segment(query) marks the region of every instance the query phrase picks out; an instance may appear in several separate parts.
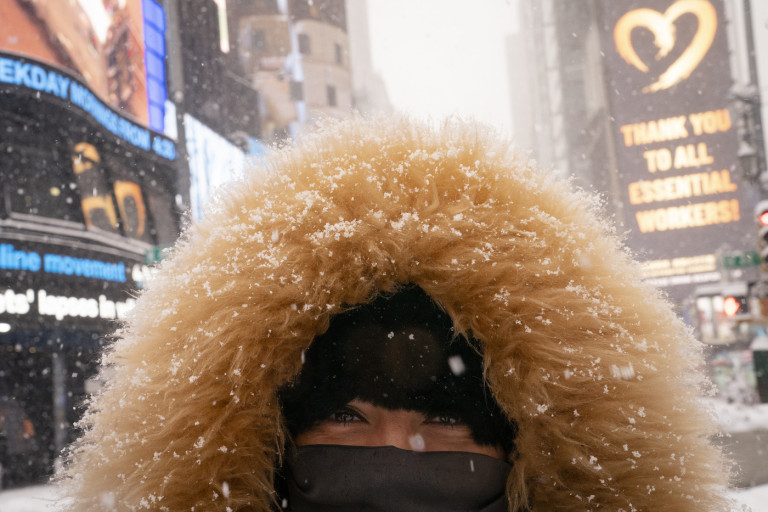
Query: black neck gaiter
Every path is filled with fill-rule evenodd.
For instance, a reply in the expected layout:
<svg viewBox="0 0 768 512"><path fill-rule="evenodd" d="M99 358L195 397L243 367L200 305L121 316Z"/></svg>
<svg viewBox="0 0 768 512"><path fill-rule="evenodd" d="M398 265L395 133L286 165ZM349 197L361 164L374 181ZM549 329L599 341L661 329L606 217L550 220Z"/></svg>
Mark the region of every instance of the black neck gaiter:
<svg viewBox="0 0 768 512"><path fill-rule="evenodd" d="M325 445L309 445L292 449L286 460L287 497L288 509L292 512L471 512L507 512L506 481L511 467L509 463L484 455L461 452L415 452L392 447L368 447Z"/></svg>

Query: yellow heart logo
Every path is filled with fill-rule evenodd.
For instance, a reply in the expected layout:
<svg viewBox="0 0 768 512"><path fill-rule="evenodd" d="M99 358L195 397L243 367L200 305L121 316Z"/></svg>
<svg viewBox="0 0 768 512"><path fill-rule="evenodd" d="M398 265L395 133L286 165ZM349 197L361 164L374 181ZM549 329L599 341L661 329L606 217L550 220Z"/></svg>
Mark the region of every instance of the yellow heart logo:
<svg viewBox="0 0 768 512"><path fill-rule="evenodd" d="M643 72L648 72L649 68L640 58L632 45L631 36L633 30L640 27L648 29L654 35L654 43L659 50L654 59L659 60L666 56L674 47L676 42L676 32L675 21L686 13L695 15L698 21L698 28L691 42L677 60L670 65L657 81L643 89L643 93L654 92L668 88L687 78L698 65L709 49L714 39L717 27L717 15L715 9L708 0L678 0L667 9L663 14L652 9L642 8L631 11L620 18L614 29L614 39L618 52L624 60Z"/></svg>

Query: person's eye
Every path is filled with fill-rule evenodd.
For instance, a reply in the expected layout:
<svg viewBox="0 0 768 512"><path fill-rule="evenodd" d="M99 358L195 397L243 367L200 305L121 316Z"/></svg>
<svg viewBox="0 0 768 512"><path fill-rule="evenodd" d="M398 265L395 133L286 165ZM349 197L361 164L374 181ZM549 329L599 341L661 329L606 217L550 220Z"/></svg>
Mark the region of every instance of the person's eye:
<svg viewBox="0 0 768 512"><path fill-rule="evenodd" d="M465 424L458 418L454 416L446 415L438 415L429 419L428 423L436 424L442 426L449 427L461 426Z"/></svg>
<svg viewBox="0 0 768 512"><path fill-rule="evenodd" d="M334 412L329 418L332 422L344 425L355 422L361 421L365 421L361 414L357 411L349 407L345 407Z"/></svg>

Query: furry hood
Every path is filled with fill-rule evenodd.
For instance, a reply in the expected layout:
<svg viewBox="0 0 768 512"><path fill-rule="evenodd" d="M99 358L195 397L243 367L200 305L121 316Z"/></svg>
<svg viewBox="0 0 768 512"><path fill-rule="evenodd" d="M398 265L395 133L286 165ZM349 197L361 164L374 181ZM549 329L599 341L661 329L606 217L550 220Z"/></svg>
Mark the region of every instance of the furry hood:
<svg viewBox="0 0 768 512"><path fill-rule="evenodd" d="M74 499L71 510L266 511L275 507L272 481L287 439L275 391L300 371L303 353L333 315L411 282L421 287L450 315L458 331L471 334L483 344L487 380L501 409L519 425L516 460L507 485L512 511L726 511L724 461L708 440L715 427L698 403L702 382L695 368L702 363L699 347L656 290L642 283L638 269L597 211L594 200L534 168L483 128L454 121L435 129L401 118L331 123L292 147L273 153L266 166L225 187L203 220L188 229L139 301L103 362L109 385L92 399L82 424L85 434L72 448L67 466L59 476Z"/></svg>

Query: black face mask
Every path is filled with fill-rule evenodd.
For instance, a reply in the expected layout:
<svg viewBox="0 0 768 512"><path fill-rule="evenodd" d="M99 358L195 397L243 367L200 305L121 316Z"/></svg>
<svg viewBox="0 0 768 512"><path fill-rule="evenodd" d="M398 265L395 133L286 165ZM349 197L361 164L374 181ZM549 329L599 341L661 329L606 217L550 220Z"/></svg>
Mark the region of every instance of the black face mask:
<svg viewBox="0 0 768 512"><path fill-rule="evenodd" d="M286 460L287 509L293 512L410 512L449 511L504 512L509 509L505 491L507 477L511 468L509 463L484 455L462 452L414 452L392 447L369 447L322 445L309 445L292 449Z"/></svg>

